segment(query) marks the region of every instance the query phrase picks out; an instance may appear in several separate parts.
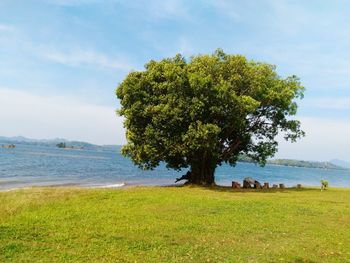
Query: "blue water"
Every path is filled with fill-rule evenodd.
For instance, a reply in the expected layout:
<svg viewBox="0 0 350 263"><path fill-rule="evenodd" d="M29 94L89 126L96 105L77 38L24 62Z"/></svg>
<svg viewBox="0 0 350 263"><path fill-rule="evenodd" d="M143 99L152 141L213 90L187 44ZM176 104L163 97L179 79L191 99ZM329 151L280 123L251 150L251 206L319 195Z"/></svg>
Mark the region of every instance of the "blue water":
<svg viewBox="0 0 350 263"><path fill-rule="evenodd" d="M52 186L73 185L87 187L112 186L121 184L132 185L164 185L173 184L175 179L185 172L178 172L169 170L163 165L152 171L143 171L134 166L130 160L120 155L119 151L107 150L72 150L33 145L20 144L14 149L0 149L0 190L32 186ZM270 185L274 184L283 183L287 186L293 186L300 183L305 186L319 186L321 178L329 181L330 186L345 187L350 187L350 170L331 170L277 166L270 165L262 168L253 164L240 163L235 167L231 167L226 164L216 169L216 183L223 185L230 185L232 180L241 181L247 176L252 177L261 182L270 182Z"/></svg>

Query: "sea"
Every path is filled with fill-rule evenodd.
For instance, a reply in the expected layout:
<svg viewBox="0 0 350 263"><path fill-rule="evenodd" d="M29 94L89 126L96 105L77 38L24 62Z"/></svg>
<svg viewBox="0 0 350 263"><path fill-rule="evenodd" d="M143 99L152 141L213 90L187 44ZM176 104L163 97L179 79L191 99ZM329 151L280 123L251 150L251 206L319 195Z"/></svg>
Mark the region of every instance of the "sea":
<svg viewBox="0 0 350 263"><path fill-rule="evenodd" d="M171 185L175 184L175 179L188 171L186 170L178 171L170 170L163 164L151 171L144 171L135 166L131 161L120 154L119 148L113 149L94 149L90 150L76 149L62 149L51 146L17 144L15 149L0 149L0 191L36 186L68 186L116 188L137 185L156 186ZM306 186L319 186L321 178L329 181L329 187L350 187L350 170L337 170L293 167L270 165L263 167L249 163L239 163L234 167L225 164L217 168L215 173L216 183L225 186L230 186L232 181L238 181L242 182L245 177L251 177L262 183L278 184L282 183L289 187L299 184Z"/></svg>

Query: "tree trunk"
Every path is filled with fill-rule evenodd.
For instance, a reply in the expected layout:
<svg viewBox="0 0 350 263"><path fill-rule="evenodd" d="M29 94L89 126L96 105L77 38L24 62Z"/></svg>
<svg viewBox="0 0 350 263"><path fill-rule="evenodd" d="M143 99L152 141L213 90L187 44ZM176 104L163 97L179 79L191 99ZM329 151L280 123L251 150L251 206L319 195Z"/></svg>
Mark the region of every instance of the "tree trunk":
<svg viewBox="0 0 350 263"><path fill-rule="evenodd" d="M191 165L191 174L190 174L188 183L192 184L201 185L205 185L207 186L212 185L215 183L214 174L216 166L212 162L204 160L202 160L202 161L195 164Z"/></svg>

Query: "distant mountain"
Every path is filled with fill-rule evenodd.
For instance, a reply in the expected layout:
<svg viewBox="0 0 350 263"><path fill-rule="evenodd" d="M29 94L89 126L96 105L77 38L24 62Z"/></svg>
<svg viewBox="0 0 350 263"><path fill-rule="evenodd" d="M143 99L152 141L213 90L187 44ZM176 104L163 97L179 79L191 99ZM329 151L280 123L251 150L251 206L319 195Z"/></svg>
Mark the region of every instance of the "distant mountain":
<svg viewBox="0 0 350 263"><path fill-rule="evenodd" d="M345 170L350 168L347 167L342 165L338 165L331 162L327 162L307 161L302 160L284 159L270 159L272 160L267 160L266 164L274 165L289 166L295 167L314 168L324 169L341 170ZM239 157L239 161L241 162L245 162L254 163L254 161L250 158L244 155L243 155Z"/></svg>
<svg viewBox="0 0 350 263"><path fill-rule="evenodd" d="M345 168L350 169L350 163L342 160L336 159L334 159L329 162L335 165L340 166Z"/></svg>
<svg viewBox="0 0 350 263"><path fill-rule="evenodd" d="M325 162L307 161L300 160L282 159L276 159L272 160L268 160L267 163L270 164L276 165L291 166L296 167L315 168L325 169L342 170L346 170L347 168L343 166L332 164L334 163L329 162Z"/></svg>
<svg viewBox="0 0 350 263"><path fill-rule="evenodd" d="M29 141L30 139L20 136L15 136L17 137L0 137L0 140L17 141Z"/></svg>
<svg viewBox="0 0 350 263"><path fill-rule="evenodd" d="M52 147L65 149L92 150L100 151L104 151L121 152L121 145L104 145L102 146L80 141L71 141L64 139L59 138L53 139L32 139L21 136L12 137L8 137L0 136L0 145L21 144L37 146Z"/></svg>
<svg viewBox="0 0 350 263"><path fill-rule="evenodd" d="M54 139L31 139L21 136L12 137L8 137L0 136L0 144L8 143L15 144L22 144L37 145L51 147L57 147L58 144L64 144L68 147L65 148L78 149L99 150L104 149L103 146L100 146L84 142L78 141L69 141L65 139L58 138Z"/></svg>
<svg viewBox="0 0 350 263"><path fill-rule="evenodd" d="M6 141L9 142L13 142L38 143L54 143L63 142L67 142L67 140L59 138L53 139L32 139L21 136L9 137L0 136L0 142Z"/></svg>

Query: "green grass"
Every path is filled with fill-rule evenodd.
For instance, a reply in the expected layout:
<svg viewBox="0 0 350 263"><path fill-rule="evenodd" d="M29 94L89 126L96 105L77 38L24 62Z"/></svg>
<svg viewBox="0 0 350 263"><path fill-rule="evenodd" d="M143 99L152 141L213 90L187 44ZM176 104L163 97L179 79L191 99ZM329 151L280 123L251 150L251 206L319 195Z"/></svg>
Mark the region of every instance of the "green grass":
<svg viewBox="0 0 350 263"><path fill-rule="evenodd" d="M322 193L319 189L254 191L232 191L224 189L206 189L186 187L178 188L145 187L119 190L94 190L62 188L36 188L0 193L0 262L65 262L69 261L86 262L320 262L350 262L350 189L331 189Z"/></svg>

